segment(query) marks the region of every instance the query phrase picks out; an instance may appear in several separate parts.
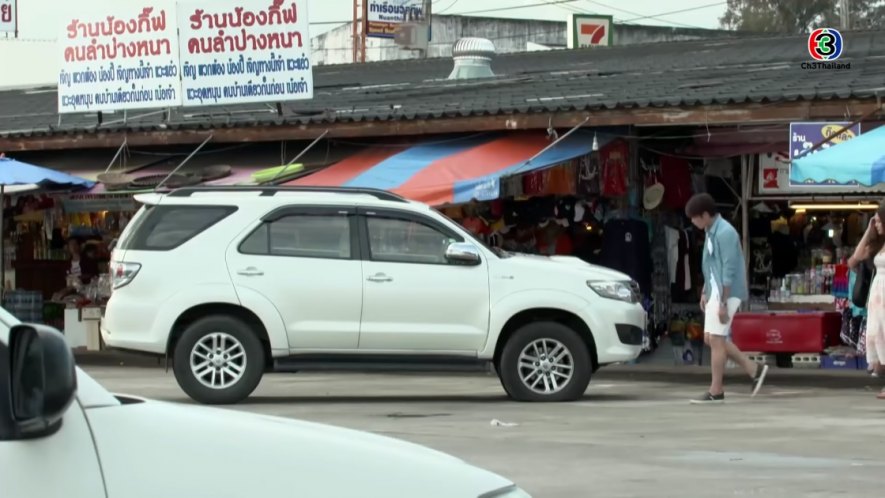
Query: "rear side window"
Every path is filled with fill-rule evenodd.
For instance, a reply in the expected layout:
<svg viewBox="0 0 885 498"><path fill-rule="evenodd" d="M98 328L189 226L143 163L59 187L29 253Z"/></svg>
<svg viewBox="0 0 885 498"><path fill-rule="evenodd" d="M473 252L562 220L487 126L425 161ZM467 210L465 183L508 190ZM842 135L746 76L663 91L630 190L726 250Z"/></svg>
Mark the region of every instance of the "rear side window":
<svg viewBox="0 0 885 498"><path fill-rule="evenodd" d="M123 242L122 249L130 250L163 251L174 249L201 233L237 210L236 206L159 206L153 207L143 220Z"/></svg>
<svg viewBox="0 0 885 498"><path fill-rule="evenodd" d="M329 259L352 259L352 247L350 217L340 215L299 215L286 216L270 223L263 224L250 235L240 246L240 252L247 254Z"/></svg>

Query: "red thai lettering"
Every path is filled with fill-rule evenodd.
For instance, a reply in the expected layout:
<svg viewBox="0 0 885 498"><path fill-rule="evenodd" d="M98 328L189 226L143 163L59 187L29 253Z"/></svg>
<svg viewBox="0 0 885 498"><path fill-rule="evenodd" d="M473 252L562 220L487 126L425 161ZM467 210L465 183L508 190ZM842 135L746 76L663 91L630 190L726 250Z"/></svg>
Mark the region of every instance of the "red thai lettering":
<svg viewBox="0 0 885 498"><path fill-rule="evenodd" d="M12 6L8 4L3 4L5 5L0 6L0 22L9 23L13 22Z"/></svg>
<svg viewBox="0 0 885 498"><path fill-rule="evenodd" d="M210 29L214 30L219 29L274 25L293 24L298 21L297 6L294 2L289 7L283 8L284 0L273 0L273 4L265 10L255 11L247 10L242 7L237 7L231 12L208 13L203 9L196 9L189 18L191 30Z"/></svg>
<svg viewBox="0 0 885 498"><path fill-rule="evenodd" d="M66 27L68 39L73 39L78 37L89 38L106 37L117 35L157 32L165 31L167 26L166 14L165 10L161 10L158 15L153 15L154 7L145 7L137 17L129 20L115 18L115 16L107 16L104 20L93 22L84 23L77 19L73 19Z"/></svg>
<svg viewBox="0 0 885 498"><path fill-rule="evenodd" d="M222 30L217 31L217 36L196 38L189 39L187 43L188 52L192 54L238 52L274 49L276 50L303 47L303 38L301 33L297 31L256 34L249 33L245 28L230 34Z"/></svg>
<svg viewBox="0 0 885 498"><path fill-rule="evenodd" d="M114 36L109 43L99 43L98 39L92 39L90 44L85 46L66 47L64 52L65 62L74 62L108 60L113 60L119 58L132 58L141 59L152 56L168 55L172 53L172 47L169 39L144 40L133 42L121 42Z"/></svg>
<svg viewBox="0 0 885 498"><path fill-rule="evenodd" d="M151 28L150 16L153 11L153 7L145 7L142 11L137 17L138 27L138 32L150 32Z"/></svg>
<svg viewBox="0 0 885 498"><path fill-rule="evenodd" d="M202 29L203 18L204 10L202 9L196 9L193 14L189 18L191 25L191 29L198 30Z"/></svg>
<svg viewBox="0 0 885 498"><path fill-rule="evenodd" d="M154 31L165 31L166 27L166 14L165 10L161 10L158 16L154 16L151 20L151 26Z"/></svg>
<svg viewBox="0 0 885 498"><path fill-rule="evenodd" d="M69 39L76 38L78 33L78 29L81 25L78 19L74 19L67 27L67 35Z"/></svg>
<svg viewBox="0 0 885 498"><path fill-rule="evenodd" d="M106 18L106 22L104 21L97 23L97 27L100 28L100 34L103 36L110 36L113 34L113 30L114 16L109 16Z"/></svg>
<svg viewBox="0 0 885 498"><path fill-rule="evenodd" d="M229 26L233 28L237 28L243 26L243 15L244 7L236 7L233 14L228 14L229 18Z"/></svg>

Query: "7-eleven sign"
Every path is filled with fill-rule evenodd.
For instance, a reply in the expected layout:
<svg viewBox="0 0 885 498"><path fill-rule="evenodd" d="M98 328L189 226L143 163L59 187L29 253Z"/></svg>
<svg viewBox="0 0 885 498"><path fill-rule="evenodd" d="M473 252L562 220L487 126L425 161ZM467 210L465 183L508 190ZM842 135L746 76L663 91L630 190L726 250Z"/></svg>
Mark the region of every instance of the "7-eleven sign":
<svg viewBox="0 0 885 498"><path fill-rule="evenodd" d="M601 46L611 46L613 38L613 20L612 16L574 14L569 19L569 48L583 48Z"/></svg>

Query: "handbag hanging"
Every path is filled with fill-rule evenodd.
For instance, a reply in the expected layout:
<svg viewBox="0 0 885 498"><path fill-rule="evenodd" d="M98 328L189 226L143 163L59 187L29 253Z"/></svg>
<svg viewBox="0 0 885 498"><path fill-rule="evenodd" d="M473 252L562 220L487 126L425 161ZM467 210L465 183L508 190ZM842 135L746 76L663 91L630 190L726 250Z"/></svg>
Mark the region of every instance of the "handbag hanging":
<svg viewBox="0 0 885 498"><path fill-rule="evenodd" d="M875 271L875 266L869 259L858 266L854 285L852 289L851 298L852 304L859 308L866 308L871 285Z"/></svg>

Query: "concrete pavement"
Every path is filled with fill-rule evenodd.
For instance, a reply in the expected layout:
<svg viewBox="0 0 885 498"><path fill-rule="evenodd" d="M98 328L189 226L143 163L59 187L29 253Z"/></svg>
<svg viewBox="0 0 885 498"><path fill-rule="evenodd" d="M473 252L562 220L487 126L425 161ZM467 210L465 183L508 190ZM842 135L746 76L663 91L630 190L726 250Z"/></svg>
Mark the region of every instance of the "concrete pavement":
<svg viewBox="0 0 885 498"><path fill-rule="evenodd" d="M448 375L444 376L303 374L267 375L251 399L230 409L315 421L387 435L436 448L514 479L536 497L565 498L592 496L617 497L798 497L873 496L881 492L885 457L878 444L885 432L885 402L876 401L874 386L835 389L786 385L775 375L762 396L750 400L746 383L732 385L726 406L691 407L686 400L703 392L707 378L701 372L678 383L612 379L600 374L581 402L562 404L526 404L507 401L496 378L489 375ZM157 368L124 368L93 366L85 369L110 390L189 404L172 377ZM519 425L511 427L493 427L492 419Z"/></svg>

